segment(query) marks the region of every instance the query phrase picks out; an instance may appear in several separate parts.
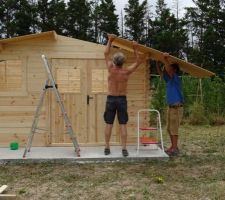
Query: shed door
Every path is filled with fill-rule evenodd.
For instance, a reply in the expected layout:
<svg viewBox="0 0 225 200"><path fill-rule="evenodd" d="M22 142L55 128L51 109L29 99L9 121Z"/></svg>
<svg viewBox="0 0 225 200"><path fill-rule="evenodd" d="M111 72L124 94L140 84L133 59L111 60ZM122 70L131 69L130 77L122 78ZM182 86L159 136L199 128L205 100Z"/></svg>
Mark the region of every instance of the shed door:
<svg viewBox="0 0 225 200"><path fill-rule="evenodd" d="M104 144L104 132L105 124L103 118L107 93L107 71L104 60L90 60L68 59L53 59L52 62L54 76L58 85L59 91L64 102L65 108L70 119L79 144ZM63 118L59 107L55 99L54 94L51 94L50 100L51 106L51 143L71 143L71 140L66 132ZM119 138L117 119L115 122L111 139L111 143L118 143L120 139Z"/></svg>
<svg viewBox="0 0 225 200"><path fill-rule="evenodd" d="M87 107L86 98L87 92L86 79L87 81L86 73L86 69L87 61L83 60L71 59L52 59L52 70L62 99L66 110L79 143L87 143L87 114ZM70 138L66 130L63 117L59 106L57 102L53 93L51 93L50 101L51 109L50 113L51 125L51 144L64 143L71 143Z"/></svg>
<svg viewBox="0 0 225 200"><path fill-rule="evenodd" d="M103 144L105 143L104 131L105 127L105 123L103 117L103 116L105 109L105 105L107 93L107 89L108 87L107 82L108 72L106 68L105 61L106 60L89 60L88 63L88 71L87 69L88 75L87 73L88 87L87 89L88 93L89 101L87 110L88 110L87 116L88 122L88 143ZM110 142L115 144L119 143L120 140L118 128L118 124L117 120L115 120Z"/></svg>

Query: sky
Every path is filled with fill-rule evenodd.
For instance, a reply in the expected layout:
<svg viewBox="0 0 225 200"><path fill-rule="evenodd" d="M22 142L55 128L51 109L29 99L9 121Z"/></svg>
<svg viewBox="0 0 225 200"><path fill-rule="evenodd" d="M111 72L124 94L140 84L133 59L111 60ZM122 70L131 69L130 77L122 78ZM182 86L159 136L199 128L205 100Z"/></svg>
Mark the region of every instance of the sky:
<svg viewBox="0 0 225 200"><path fill-rule="evenodd" d="M184 12L184 7L192 7L194 6L194 2L193 4L192 0L165 0L165 4L166 3L168 8L169 8L174 12L176 12L175 6L177 1L178 1L179 11L179 17L182 17ZM124 8L128 1L129 0L113 0L115 5L116 5L117 13L118 14L120 14L122 9ZM157 0L148 0L148 2L149 6L153 6L152 7L151 11L154 13L154 7L156 3ZM140 3L144 1L143 0L139 0Z"/></svg>

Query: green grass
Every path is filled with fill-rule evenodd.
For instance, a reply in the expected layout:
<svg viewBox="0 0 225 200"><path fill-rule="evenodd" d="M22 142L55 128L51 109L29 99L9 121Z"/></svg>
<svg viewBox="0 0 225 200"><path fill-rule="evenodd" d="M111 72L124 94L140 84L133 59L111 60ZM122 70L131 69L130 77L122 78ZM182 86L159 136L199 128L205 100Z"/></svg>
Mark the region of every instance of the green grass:
<svg viewBox="0 0 225 200"><path fill-rule="evenodd" d="M114 200L155 200L159 199L186 200L202 200L221 200L225 199L225 126L214 127L208 126L194 126L182 125L179 138L181 151L181 155L168 161L145 161L114 163L93 163L89 164L65 163L20 164L5 164L0 165L0 185L7 184L9 187L9 193L15 193L22 199L64 199L71 199L82 200L91 199ZM165 144L168 145L168 138L165 134ZM161 177L163 181L159 181Z"/></svg>

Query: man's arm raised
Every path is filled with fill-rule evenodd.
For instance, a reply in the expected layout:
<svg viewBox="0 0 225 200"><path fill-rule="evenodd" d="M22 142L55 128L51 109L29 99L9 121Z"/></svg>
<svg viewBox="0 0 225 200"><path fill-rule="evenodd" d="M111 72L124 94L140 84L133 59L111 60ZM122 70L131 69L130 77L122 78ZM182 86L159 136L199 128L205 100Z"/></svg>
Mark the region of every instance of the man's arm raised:
<svg viewBox="0 0 225 200"><path fill-rule="evenodd" d="M163 72L160 65L162 63L159 61L156 62L156 67L157 71L160 76L161 80L162 78Z"/></svg>
<svg viewBox="0 0 225 200"><path fill-rule="evenodd" d="M107 37L108 35L108 40L104 53L106 64L108 68L112 67L112 61L110 57L110 51L111 45L113 41L117 36L113 34L108 34Z"/></svg>
<svg viewBox="0 0 225 200"><path fill-rule="evenodd" d="M138 43L134 41L133 42L133 46L135 58L135 62L127 69L129 74L135 71L142 62L142 58L141 60L139 53L138 52Z"/></svg>
<svg viewBox="0 0 225 200"><path fill-rule="evenodd" d="M172 69L171 64L169 60L169 54L168 53L164 53L163 56L164 60L163 61L165 65L165 69L171 78L173 76L174 72L173 67Z"/></svg>

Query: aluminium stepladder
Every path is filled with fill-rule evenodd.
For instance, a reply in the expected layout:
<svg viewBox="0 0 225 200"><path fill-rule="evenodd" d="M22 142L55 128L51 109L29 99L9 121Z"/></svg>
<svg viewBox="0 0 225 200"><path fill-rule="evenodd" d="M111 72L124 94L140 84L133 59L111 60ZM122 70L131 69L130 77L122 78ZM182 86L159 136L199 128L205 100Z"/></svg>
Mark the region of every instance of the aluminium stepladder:
<svg viewBox="0 0 225 200"><path fill-rule="evenodd" d="M39 133L38 130L40 131L44 131L46 129L42 129L37 127L42 106L43 106L44 99L46 95L48 89L52 89L54 93L58 104L59 104L64 120L66 129L74 146L77 156L80 157L80 149L74 132L69 118L65 110L63 102L62 102L60 94L58 90L57 84L56 84L52 74L51 71L51 67L48 62L47 57L46 59L45 55L42 55L42 57L44 64L45 68L47 72L48 77L43 88L43 90L40 96L40 100L39 101L36 109L34 118L26 146L24 151L23 158L25 158L28 151L29 153L32 144L33 138L35 133Z"/></svg>
<svg viewBox="0 0 225 200"><path fill-rule="evenodd" d="M156 147L158 147L160 146L162 151L164 152L164 148L162 132L161 119L159 111L155 109L140 109L139 111L138 109L137 120L137 155L139 154L140 148L140 143L144 144L145 145L160 145ZM156 127L140 127L140 117L141 113L145 113L146 112L150 114L151 113L155 113L157 117L156 122L157 123ZM157 131L157 138L145 138L148 139L142 142L141 141L142 138L140 138L140 131ZM158 139L156 140L152 140L153 139ZM150 139L152 139L151 140L147 140ZM145 139L144 137L143 139Z"/></svg>

